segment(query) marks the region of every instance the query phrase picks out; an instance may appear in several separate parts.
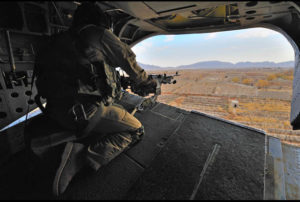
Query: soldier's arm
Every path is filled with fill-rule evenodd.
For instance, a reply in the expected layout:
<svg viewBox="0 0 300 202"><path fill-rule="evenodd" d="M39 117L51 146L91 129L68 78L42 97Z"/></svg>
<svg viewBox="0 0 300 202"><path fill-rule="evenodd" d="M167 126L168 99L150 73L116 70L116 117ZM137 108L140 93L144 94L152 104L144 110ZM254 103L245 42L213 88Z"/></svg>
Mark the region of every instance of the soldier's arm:
<svg viewBox="0 0 300 202"><path fill-rule="evenodd" d="M143 83L147 83L148 76L144 69L139 66L136 61L136 57L135 55L128 45L120 41L118 37L117 37L109 30L94 26L91 26L86 29L80 32L81 39L82 39L83 46L82 48L84 53L90 62L95 63L101 61L105 58L109 65L116 67L120 67L138 84Z"/></svg>
<svg viewBox="0 0 300 202"><path fill-rule="evenodd" d="M119 40L119 38L114 35L111 31L107 30L105 30L101 42L101 46L102 44L104 54L108 60L110 64L111 65L115 67L120 67L134 80L138 83L145 82L147 81L148 76L144 69L140 67L137 63L136 59L136 55L134 53L127 44L124 43Z"/></svg>

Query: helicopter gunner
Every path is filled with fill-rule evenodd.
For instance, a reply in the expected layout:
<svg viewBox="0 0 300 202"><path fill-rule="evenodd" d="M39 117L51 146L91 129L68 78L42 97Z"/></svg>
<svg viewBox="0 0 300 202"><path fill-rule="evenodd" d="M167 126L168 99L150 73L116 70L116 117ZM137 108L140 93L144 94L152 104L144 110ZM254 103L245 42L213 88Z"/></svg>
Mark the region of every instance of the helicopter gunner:
<svg viewBox="0 0 300 202"><path fill-rule="evenodd" d="M74 13L74 18L71 27L66 31L51 37L48 45L39 52L36 59L37 75L36 85L39 95L47 99L47 103L45 111L47 115L68 130L76 132L79 140L81 133L90 123L93 118L97 116L95 126L83 141L67 142L61 159L61 163L54 178L53 193L57 195L63 193L74 175L86 164L97 170L139 140L144 133L143 127L139 120L129 113L121 106L113 103L121 97L121 87L118 74L114 68L121 67L145 94L144 95L155 92L156 84L137 63L134 54L128 45L120 41L109 29L111 24L107 15L101 10L97 4L89 2L81 4Z"/></svg>

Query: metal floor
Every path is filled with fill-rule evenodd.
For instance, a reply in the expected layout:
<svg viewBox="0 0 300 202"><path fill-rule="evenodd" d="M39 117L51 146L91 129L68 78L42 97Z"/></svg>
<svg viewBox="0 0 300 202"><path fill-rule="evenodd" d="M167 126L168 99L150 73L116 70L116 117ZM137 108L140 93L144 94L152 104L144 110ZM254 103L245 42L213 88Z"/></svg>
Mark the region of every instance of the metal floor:
<svg viewBox="0 0 300 202"><path fill-rule="evenodd" d="M150 110L136 113L136 117L142 122L145 127L146 134L142 141L132 148L119 156L106 166L95 172L87 167L75 176L64 194L57 198L51 195L51 182L53 174L49 166L40 173L30 175L26 166L26 159L23 152L18 153L1 168L0 198L5 199L129 199L190 199L193 194L194 199L263 199L264 183L265 135L257 131L224 122L196 112L190 112L163 104L159 103ZM128 109L134 106L133 100L123 104Z"/></svg>

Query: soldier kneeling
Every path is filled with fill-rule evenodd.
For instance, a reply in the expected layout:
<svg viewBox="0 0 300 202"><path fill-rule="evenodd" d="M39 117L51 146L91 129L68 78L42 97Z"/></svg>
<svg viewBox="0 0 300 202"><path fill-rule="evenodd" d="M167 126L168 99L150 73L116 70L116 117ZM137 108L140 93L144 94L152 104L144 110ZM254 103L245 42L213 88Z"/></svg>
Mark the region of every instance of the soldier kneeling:
<svg viewBox="0 0 300 202"><path fill-rule="evenodd" d="M110 26L109 17L94 3L82 3L75 12L72 25L67 31L51 36L46 44L38 53L36 59L36 73L37 77L36 84L38 91L38 95L46 99L47 103L44 113L64 128L75 133L77 140L66 144L59 167L54 178L53 193L58 195L64 192L74 175L86 164L90 165L93 169L98 170L101 166L105 165L131 145L138 141L144 133L143 127L139 120L129 113L121 106L113 103L121 97L121 87L119 78L115 68L120 67L141 87L144 92L151 93L155 91L156 81L150 78L142 68L136 62L135 55L127 44L123 43L109 30Z"/></svg>

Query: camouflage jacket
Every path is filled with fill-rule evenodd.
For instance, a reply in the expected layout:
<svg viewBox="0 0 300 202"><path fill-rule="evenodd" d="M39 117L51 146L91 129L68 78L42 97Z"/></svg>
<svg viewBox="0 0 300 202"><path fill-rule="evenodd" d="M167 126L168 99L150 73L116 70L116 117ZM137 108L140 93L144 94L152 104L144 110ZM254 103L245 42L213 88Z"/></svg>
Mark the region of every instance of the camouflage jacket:
<svg viewBox="0 0 300 202"><path fill-rule="evenodd" d="M39 94L47 99L47 104L46 108L50 116L56 119L60 122L65 122L69 114L71 107L78 103L83 104L84 108L88 104L98 102L98 101L119 99L120 95L120 82L115 68L120 67L134 80L138 83L146 81L148 77L146 73L136 62L135 55L127 44L122 42L110 31L104 28L93 25L87 25L75 31L70 30L54 36L49 39L48 45L41 50L36 59L37 73L36 85L38 89Z"/></svg>

